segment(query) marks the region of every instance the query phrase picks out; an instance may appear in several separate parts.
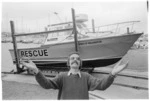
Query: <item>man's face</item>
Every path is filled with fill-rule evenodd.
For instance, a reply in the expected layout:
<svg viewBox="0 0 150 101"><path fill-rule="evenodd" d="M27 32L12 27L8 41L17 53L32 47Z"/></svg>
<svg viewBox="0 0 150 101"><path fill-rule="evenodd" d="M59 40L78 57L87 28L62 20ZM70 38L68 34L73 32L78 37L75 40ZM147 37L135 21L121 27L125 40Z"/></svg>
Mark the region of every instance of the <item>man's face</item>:
<svg viewBox="0 0 150 101"><path fill-rule="evenodd" d="M72 54L69 59L69 62L70 68L79 69L80 63L80 58L78 54Z"/></svg>

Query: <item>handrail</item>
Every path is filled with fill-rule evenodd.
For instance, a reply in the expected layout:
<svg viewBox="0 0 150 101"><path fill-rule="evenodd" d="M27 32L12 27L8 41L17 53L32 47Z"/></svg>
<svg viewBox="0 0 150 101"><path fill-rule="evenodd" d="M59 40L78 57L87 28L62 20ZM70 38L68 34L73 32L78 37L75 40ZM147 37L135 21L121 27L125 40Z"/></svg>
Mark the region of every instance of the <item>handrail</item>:
<svg viewBox="0 0 150 101"><path fill-rule="evenodd" d="M48 34L56 32L61 32L66 31L73 30L73 28L69 28L67 29L55 30L48 31L40 32L28 33L20 34L16 34L14 35L15 37L20 36L26 36L33 35L44 34Z"/></svg>
<svg viewBox="0 0 150 101"><path fill-rule="evenodd" d="M127 21L125 22L115 23L111 24L103 25L95 27L96 28L105 27L115 25L128 23L136 23L141 21ZM86 28L89 29L93 29L91 28Z"/></svg>
<svg viewBox="0 0 150 101"><path fill-rule="evenodd" d="M139 21L128 21L124 22L116 23L112 24L104 25L96 27L95 28L103 27L108 26L121 24L130 23L141 22Z"/></svg>

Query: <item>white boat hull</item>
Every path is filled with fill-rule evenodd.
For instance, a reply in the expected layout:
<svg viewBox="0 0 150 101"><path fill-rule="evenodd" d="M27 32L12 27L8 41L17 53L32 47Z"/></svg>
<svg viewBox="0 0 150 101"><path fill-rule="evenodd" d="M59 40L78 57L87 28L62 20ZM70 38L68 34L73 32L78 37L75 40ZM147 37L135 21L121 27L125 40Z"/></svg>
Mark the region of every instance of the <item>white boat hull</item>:
<svg viewBox="0 0 150 101"><path fill-rule="evenodd" d="M110 65L115 63L121 59L128 51L132 46L137 39L143 34L141 33L137 33L139 34L132 34L117 36L103 38L91 39L79 41L79 52L81 57L83 61L83 67L98 67ZM56 44L46 45L36 48L32 48L18 49L19 58L24 57L24 58L28 58L34 61L39 68L49 68L47 69L61 67L66 67L66 64L67 58L69 54L74 52L74 42L65 42L67 43L62 43ZM10 50L14 63L15 61L14 54L13 50Z"/></svg>

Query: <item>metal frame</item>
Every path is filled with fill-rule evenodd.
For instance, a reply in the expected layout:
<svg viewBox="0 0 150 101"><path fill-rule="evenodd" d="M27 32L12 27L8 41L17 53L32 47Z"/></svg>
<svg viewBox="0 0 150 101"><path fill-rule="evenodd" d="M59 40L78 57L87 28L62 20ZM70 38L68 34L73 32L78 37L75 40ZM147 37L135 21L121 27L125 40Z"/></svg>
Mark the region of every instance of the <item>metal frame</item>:
<svg viewBox="0 0 150 101"><path fill-rule="evenodd" d="M23 71L22 68L20 68L19 56L17 51L19 50L17 48L16 37L21 36L37 35L40 34L47 34L45 33L50 34L56 32L61 32L66 31L73 30L73 31L75 35L74 34L75 47L75 51L78 52L78 47L77 32L76 27L75 16L75 12L73 8L72 9L72 16L73 24L73 28L63 29L59 30L55 30L43 32L28 33L22 34L15 34L15 30L14 23L13 21L10 21L10 24L12 36L13 45L15 57L17 72L18 74L22 72Z"/></svg>

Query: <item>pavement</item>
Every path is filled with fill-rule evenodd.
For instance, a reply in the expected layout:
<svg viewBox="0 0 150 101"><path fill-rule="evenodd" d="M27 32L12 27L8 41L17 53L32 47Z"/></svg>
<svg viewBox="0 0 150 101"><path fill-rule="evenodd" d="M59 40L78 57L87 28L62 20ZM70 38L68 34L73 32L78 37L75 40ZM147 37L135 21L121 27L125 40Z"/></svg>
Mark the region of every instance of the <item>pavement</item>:
<svg viewBox="0 0 150 101"><path fill-rule="evenodd" d="M36 81L34 76L25 74L6 74L2 73L2 96L3 100L56 100L57 98L58 90L48 89L50 90L45 89L44 90L41 86L40 87ZM90 96L89 94L90 99L96 99L101 98L96 96L90 94ZM52 79L52 77L48 77L46 78Z"/></svg>
<svg viewBox="0 0 150 101"><path fill-rule="evenodd" d="M57 95L58 91L57 90L49 89L51 90L46 90L39 86L35 79L35 77L31 75L23 74L10 74L2 73L2 77L3 99L6 100L17 100L24 99L22 100L32 99L34 100L39 99L57 99ZM90 99L147 99L149 98L148 89L148 80L144 79L130 78L129 77L125 78L122 79L119 75L115 80L113 85L110 86L107 90L103 91L96 90L94 91L90 91ZM120 85L122 81L122 84L129 84L129 86L117 85L119 83ZM136 84L138 84L135 86L140 86L141 88L132 87ZM52 77L48 77L46 78L52 79ZM97 77L100 76L99 74Z"/></svg>

